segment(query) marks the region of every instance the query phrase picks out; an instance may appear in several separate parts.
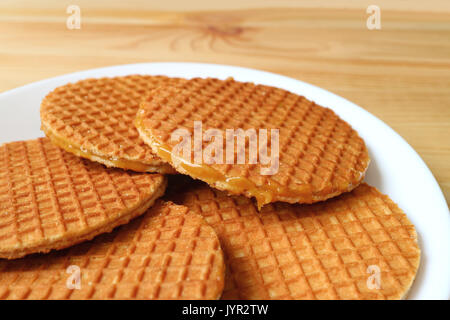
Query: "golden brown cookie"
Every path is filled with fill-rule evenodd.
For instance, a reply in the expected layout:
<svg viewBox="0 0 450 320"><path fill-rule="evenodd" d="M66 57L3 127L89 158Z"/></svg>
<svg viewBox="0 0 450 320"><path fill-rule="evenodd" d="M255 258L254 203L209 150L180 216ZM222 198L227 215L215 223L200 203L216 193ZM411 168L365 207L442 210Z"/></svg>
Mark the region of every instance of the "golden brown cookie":
<svg viewBox="0 0 450 320"><path fill-rule="evenodd" d="M55 252L45 255L39 254L12 261L0 260L0 299L219 299L224 285L224 264L222 251L217 236L213 230L202 218L185 207L159 201L147 213L109 234L99 236L93 240L65 250Z"/></svg>
<svg viewBox="0 0 450 320"><path fill-rule="evenodd" d="M196 78L176 85L162 85L153 91L141 104L135 123L142 138L160 158L168 162L179 172L204 181L215 188L257 199L259 207L267 203L278 201L293 203L311 203L328 199L357 187L363 178L369 162L368 152L364 142L352 128L331 110L320 106L302 96L278 88L235 81L231 79L224 80ZM234 136L241 136L247 143L238 149L239 139ZM187 133L189 139L184 140L183 132ZM249 137L254 137L257 144L252 143ZM186 145L191 147L184 154ZM194 141L200 137L200 144Z"/></svg>
<svg viewBox="0 0 450 320"><path fill-rule="evenodd" d="M166 178L160 174L133 173L118 169L107 169L103 165L79 158L55 146L46 138L40 138L35 140L7 143L0 147L0 258L14 259L36 252L47 252L53 249L61 249L92 238L98 234L109 232L114 228L145 212L153 204L156 199L163 195L166 187Z"/></svg>
<svg viewBox="0 0 450 320"><path fill-rule="evenodd" d="M404 298L411 286L418 270L420 255L415 228L398 206L376 189L364 183L350 192L324 202L308 205L277 203L266 205L260 213L252 200L242 196L228 196L223 192L198 183L174 197L175 201L201 214L217 233L224 251L227 270L223 299L397 299Z"/></svg>
<svg viewBox="0 0 450 320"><path fill-rule="evenodd" d="M139 101L153 89L162 84L174 83L183 80L157 76L132 75L122 77L93 79L88 79L58 87L44 98L41 105L41 117L42 129L54 144L78 156L102 163L110 167L115 167L142 172L175 173L174 169L155 156L139 137L133 123L139 105Z"/></svg>

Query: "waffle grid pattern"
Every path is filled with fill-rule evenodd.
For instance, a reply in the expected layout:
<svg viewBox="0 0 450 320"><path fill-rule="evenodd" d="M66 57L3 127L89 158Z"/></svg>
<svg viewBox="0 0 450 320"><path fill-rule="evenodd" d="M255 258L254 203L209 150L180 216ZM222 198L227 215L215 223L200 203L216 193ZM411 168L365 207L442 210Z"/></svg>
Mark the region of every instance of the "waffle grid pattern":
<svg viewBox="0 0 450 320"><path fill-rule="evenodd" d="M136 219L110 234L103 235L93 240L65 250L51 253L47 255L36 255L23 259L11 261L0 260L0 299L6 299L218 299L223 289L224 275L224 265L223 256L217 236L211 227L198 215L191 212L185 207L160 201L142 217ZM72 264L80 268L80 289L68 289L66 284L70 276L65 270Z"/></svg>
<svg viewBox="0 0 450 320"><path fill-rule="evenodd" d="M35 140L9 143L0 147L0 246L2 255L26 253L28 248L43 246L58 247L59 241L76 238L105 227L123 217L132 216L133 212L143 206L165 187L165 178L159 174L138 174L115 169L107 169L99 164L78 158L52 145L46 137Z"/></svg>
<svg viewBox="0 0 450 320"><path fill-rule="evenodd" d="M420 256L415 229L404 213L386 196L382 195L374 188L362 184L353 191L322 203L311 205L293 205L282 203L267 205L259 214L251 200L243 197L231 197L203 185L195 187L190 191L176 197L178 202L200 213L218 234L226 257L227 273L223 299L400 299L406 294L415 276L419 264ZM381 273L381 289L369 289L366 282L371 274L366 270L370 266L379 266Z"/></svg>
<svg viewBox="0 0 450 320"><path fill-rule="evenodd" d="M116 160L128 160L156 166L161 166L164 171L164 163L152 154L150 148L143 143L133 124L139 105L140 100L153 89L164 83L176 82L182 80L169 78L162 76L153 76L133 75L124 77L93 79L86 79L73 84L68 84L57 88L43 99L41 110L41 117L44 131L49 131L54 135L68 144L81 150L104 158Z"/></svg>
<svg viewBox="0 0 450 320"><path fill-rule="evenodd" d="M170 134L179 128L184 128L193 133L194 121L203 121L203 132L210 128L217 128L223 132L227 129L268 129L280 129L279 170L275 175L260 175L261 164L248 164L248 140L246 148L246 164L233 165L227 164L214 164L208 165L228 177L244 177L255 183L257 187L272 185L286 186L294 195L290 197L274 197L274 200L297 202L296 196L304 196L308 194L312 197L308 202L323 200L353 188L359 184L363 177L369 161L368 153L364 142L352 128L329 109L319 106L303 97L278 88L239 82L229 79L224 81L215 79L204 79L196 78L175 86L164 85L154 90L143 103L139 115L142 119L143 130L149 139L173 147L179 142L170 142ZM203 150L210 143L203 141ZM224 190L223 186L215 184L216 188ZM269 145L268 154L270 154L270 138L268 138ZM201 175L193 178L201 179Z"/></svg>

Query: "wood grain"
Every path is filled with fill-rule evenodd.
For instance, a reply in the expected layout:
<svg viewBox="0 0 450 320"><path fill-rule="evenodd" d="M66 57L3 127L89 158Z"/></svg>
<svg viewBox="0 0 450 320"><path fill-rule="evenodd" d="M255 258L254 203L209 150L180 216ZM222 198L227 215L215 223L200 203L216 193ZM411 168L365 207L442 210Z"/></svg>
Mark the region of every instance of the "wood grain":
<svg viewBox="0 0 450 320"><path fill-rule="evenodd" d="M381 8L382 30L370 31L366 27L368 1L349 1L343 8L335 1L307 1L303 2L287 1L250 1L243 6L240 1L213 2L185 1L146 2L142 0L124 1L76 1L81 8L82 20L81 30L70 30L66 28L68 1L19 1L3 0L0 4L0 92L42 79L85 69L127 63L161 61L193 61L238 65L279 73L317 85L351 100L383 120L407 140L425 161L436 177L448 202L450 198L450 10L449 1L401 1L376 1Z"/></svg>

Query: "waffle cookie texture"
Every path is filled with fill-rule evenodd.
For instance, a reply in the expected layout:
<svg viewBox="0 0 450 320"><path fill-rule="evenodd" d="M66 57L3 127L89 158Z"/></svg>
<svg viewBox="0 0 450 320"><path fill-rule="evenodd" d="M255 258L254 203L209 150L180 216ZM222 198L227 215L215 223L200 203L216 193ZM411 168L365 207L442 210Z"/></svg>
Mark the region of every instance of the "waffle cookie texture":
<svg viewBox="0 0 450 320"><path fill-rule="evenodd" d="M89 242L84 243L65 250L55 252L45 255L35 255L12 261L0 260L0 299L219 299L224 285L224 263L223 256L217 236L213 230L199 215L192 212L186 207L159 201L142 216L108 234L102 235Z"/></svg>
<svg viewBox="0 0 450 320"><path fill-rule="evenodd" d="M202 215L218 234L224 251L227 270L223 299L403 299L412 284L419 265L420 255L415 228L397 205L376 189L364 183L350 192L324 202L308 205L277 203L266 205L258 212L253 200L240 196L227 196L224 192L213 189L206 185L193 182L192 186L177 195L172 195L173 200L188 207Z"/></svg>
<svg viewBox="0 0 450 320"><path fill-rule="evenodd" d="M153 89L162 84L183 81L180 79L157 76L132 75L123 77L92 79L88 79L58 87L44 98L41 105L41 128L54 144L78 156L102 163L110 167L117 167L142 172L174 173L175 171L168 165L152 154L150 149L140 138L133 124L140 100Z"/></svg>
<svg viewBox="0 0 450 320"><path fill-rule="evenodd" d="M35 140L7 143L0 147L0 257L10 259L19 258L28 254L39 252L47 252L53 249L61 249L92 238L99 234L110 231L114 228L145 212L164 193L167 182L165 177L160 174L134 173L118 169L109 169L100 164L79 158L55 146L46 138L40 138Z"/></svg>
<svg viewBox="0 0 450 320"><path fill-rule="evenodd" d="M267 203L278 201L293 203L311 203L328 199L353 189L362 181L369 162L368 152L364 142L353 129L330 109L319 106L303 97L278 88L235 81L231 79L224 80L195 78L175 85L161 85L150 94L141 104L135 123L142 138L160 158L168 162L179 172L204 181L216 188L234 194L241 194L257 199L259 207ZM279 130L279 152L275 154L274 161L278 160L279 167L270 174L262 173L269 165L262 164L260 152L257 163L251 163L248 144L244 151L234 146L234 161L228 162L225 155L229 150L216 154L219 160L195 162L195 154L199 149L193 141L195 137L194 125L196 121L201 122L203 132L212 129L221 131L224 140L227 129L247 131L253 129ZM172 134L180 129L185 130L193 137L191 151L188 157L181 156L174 151L179 143L179 139L172 139ZM203 139L201 147L203 154L210 147L211 141ZM238 152L245 152L245 164L238 164ZM271 135L268 139L267 155L272 154ZM262 148L262 140L259 140L258 153Z"/></svg>

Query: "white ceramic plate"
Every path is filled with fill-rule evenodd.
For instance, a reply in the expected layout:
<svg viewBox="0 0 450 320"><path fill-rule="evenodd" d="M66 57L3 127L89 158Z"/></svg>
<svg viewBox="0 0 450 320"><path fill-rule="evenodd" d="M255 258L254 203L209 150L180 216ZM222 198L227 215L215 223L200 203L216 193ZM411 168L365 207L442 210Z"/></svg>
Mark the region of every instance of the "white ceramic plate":
<svg viewBox="0 0 450 320"><path fill-rule="evenodd" d="M43 136L40 127L39 109L42 98L55 87L86 78L135 74L165 75L189 78L194 77L214 77L223 79L231 76L240 81L248 81L275 86L303 95L321 105L331 108L358 131L367 144L371 159L371 163L366 176L366 181L391 197L407 214L416 227L419 235L419 244L422 251L421 263L418 274L408 297L410 299L450 299L450 215L446 201L433 175L419 156L401 137L383 122L360 107L330 92L291 78L266 72L231 66L190 63L145 63L110 67L79 72L37 82L0 94L0 143Z"/></svg>

